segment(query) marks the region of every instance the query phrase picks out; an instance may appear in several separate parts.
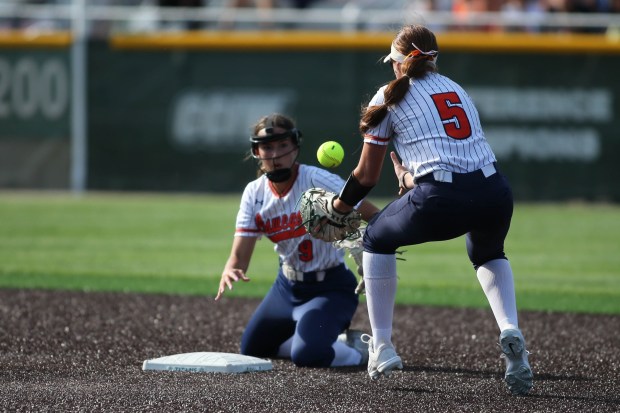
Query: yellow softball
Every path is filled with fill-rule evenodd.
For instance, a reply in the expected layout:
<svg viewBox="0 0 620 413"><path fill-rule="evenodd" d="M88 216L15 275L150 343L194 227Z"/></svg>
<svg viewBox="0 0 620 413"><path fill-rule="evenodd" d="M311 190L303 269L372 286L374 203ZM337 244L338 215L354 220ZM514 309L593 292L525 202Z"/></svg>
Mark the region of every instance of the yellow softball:
<svg viewBox="0 0 620 413"><path fill-rule="evenodd" d="M338 142L332 141L327 141L320 145L317 152L317 159L321 165L327 168L332 168L336 167L341 164L344 157L344 151L342 146Z"/></svg>

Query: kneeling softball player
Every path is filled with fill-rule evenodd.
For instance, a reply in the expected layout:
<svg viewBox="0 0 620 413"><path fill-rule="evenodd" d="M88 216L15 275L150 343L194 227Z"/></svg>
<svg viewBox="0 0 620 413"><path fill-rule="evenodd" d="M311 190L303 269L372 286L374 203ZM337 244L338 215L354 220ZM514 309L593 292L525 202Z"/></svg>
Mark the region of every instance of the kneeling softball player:
<svg viewBox="0 0 620 413"><path fill-rule="evenodd" d="M297 163L302 135L290 118L279 114L274 114L260 119L254 128L251 144L252 156L258 160L261 176L247 185L242 196L231 253L223 271L216 300L220 299L227 288L232 290L234 281L250 282L246 274L256 242L263 234L274 243L280 264L275 282L250 319L241 339L241 353L250 356L290 358L297 366L320 367L366 365L368 358L367 345L360 341L361 332L347 330L358 305L356 277L344 262L344 251L327 242L311 237L302 225L297 203L302 193L313 186L335 191L344 185L342 178L317 167ZM361 201L358 208L364 220L368 220L380 210L367 201Z"/></svg>

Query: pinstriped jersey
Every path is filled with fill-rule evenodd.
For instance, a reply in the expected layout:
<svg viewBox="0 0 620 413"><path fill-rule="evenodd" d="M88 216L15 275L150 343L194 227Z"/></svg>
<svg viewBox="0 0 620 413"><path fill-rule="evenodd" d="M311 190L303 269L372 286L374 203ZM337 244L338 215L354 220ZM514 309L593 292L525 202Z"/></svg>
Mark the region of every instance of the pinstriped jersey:
<svg viewBox="0 0 620 413"><path fill-rule="evenodd" d="M304 191L312 187L318 187L336 193L341 189L345 182L342 178L317 167L300 164L296 179L292 186L285 194L281 195L273 188L271 183L264 175L248 184L243 193L237 217L235 236L258 237L264 235L275 244L274 249L279 256L281 261L300 271L306 272L322 270L336 266L344 262L344 251L333 247L331 243L325 242L311 237L301 225L302 221L298 206L298 201Z"/></svg>
<svg viewBox="0 0 620 413"><path fill-rule="evenodd" d="M495 156L484 135L478 113L471 99L461 86L450 79L437 73L428 73L423 79L411 79L409 89L402 101L388 109L388 113L381 123L365 133L364 142L386 146L391 140L403 164L417 178L436 170L442 170L459 173L472 172L496 161ZM384 103L384 85L369 102L370 107Z"/></svg>

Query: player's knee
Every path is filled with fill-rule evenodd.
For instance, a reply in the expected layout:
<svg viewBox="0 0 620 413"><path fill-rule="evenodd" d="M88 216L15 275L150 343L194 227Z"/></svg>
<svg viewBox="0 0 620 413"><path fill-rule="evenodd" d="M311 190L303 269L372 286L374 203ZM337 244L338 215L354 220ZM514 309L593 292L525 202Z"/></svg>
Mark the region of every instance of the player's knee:
<svg viewBox="0 0 620 413"><path fill-rule="evenodd" d="M240 349L240 354L248 356L259 357L261 356L258 351L253 351L253 349L247 346L243 346L243 344Z"/></svg>
<svg viewBox="0 0 620 413"><path fill-rule="evenodd" d="M302 346L304 347L292 351L291 356L292 362L298 367L329 367L334 356L333 350L331 347L323 349L317 348L312 348L308 346Z"/></svg>
<svg viewBox="0 0 620 413"><path fill-rule="evenodd" d="M256 342L253 343L248 341L242 340L240 347L240 354L249 356L258 357L270 357L274 356L276 352L273 348L269 348L266 346Z"/></svg>
<svg viewBox="0 0 620 413"><path fill-rule="evenodd" d="M369 224L364 234L363 241L363 245L364 251L373 253L382 254L394 254L398 246L391 243L389 238L381 236L376 234L376 230L374 232Z"/></svg>
<svg viewBox="0 0 620 413"><path fill-rule="evenodd" d="M481 266L485 264L490 261L498 259L507 259L505 255L503 250L499 250L499 251L483 253L469 253L469 257L473 265L476 270Z"/></svg>

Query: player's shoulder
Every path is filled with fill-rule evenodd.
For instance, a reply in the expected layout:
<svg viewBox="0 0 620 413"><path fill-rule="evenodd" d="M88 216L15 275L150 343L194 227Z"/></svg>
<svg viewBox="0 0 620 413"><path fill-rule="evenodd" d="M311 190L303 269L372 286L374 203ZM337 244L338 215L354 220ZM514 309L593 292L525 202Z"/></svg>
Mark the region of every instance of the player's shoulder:
<svg viewBox="0 0 620 413"><path fill-rule="evenodd" d="M322 171L326 172L325 170L319 167L313 165L305 164L300 164L299 168L300 174L314 174L319 173Z"/></svg>
<svg viewBox="0 0 620 413"><path fill-rule="evenodd" d="M383 93L388 86L390 84L386 84L382 86L377 90L376 94L383 94Z"/></svg>
<svg viewBox="0 0 620 413"><path fill-rule="evenodd" d="M313 187L317 187L326 189L330 191L336 191L340 189L344 183L344 180L338 175L322 168L310 165L303 165L303 169L300 165L300 176L303 177L299 180L299 184L305 189Z"/></svg>
<svg viewBox="0 0 620 413"><path fill-rule="evenodd" d="M382 105L385 101L385 89L387 88L387 84L379 88L375 94L371 99L369 103L369 106L375 106Z"/></svg>
<svg viewBox="0 0 620 413"><path fill-rule="evenodd" d="M247 183L245 189L244 188L244 193L255 193L261 189L266 183L267 179L265 175L262 175Z"/></svg>
<svg viewBox="0 0 620 413"><path fill-rule="evenodd" d="M455 86L460 88L458 82L447 76L443 74L436 72L430 72L423 78L427 82L437 84L443 84L450 87L454 87Z"/></svg>
<svg viewBox="0 0 620 413"><path fill-rule="evenodd" d="M300 175L310 177L308 178L321 177L333 177L335 174L317 166L304 164L300 164Z"/></svg>

